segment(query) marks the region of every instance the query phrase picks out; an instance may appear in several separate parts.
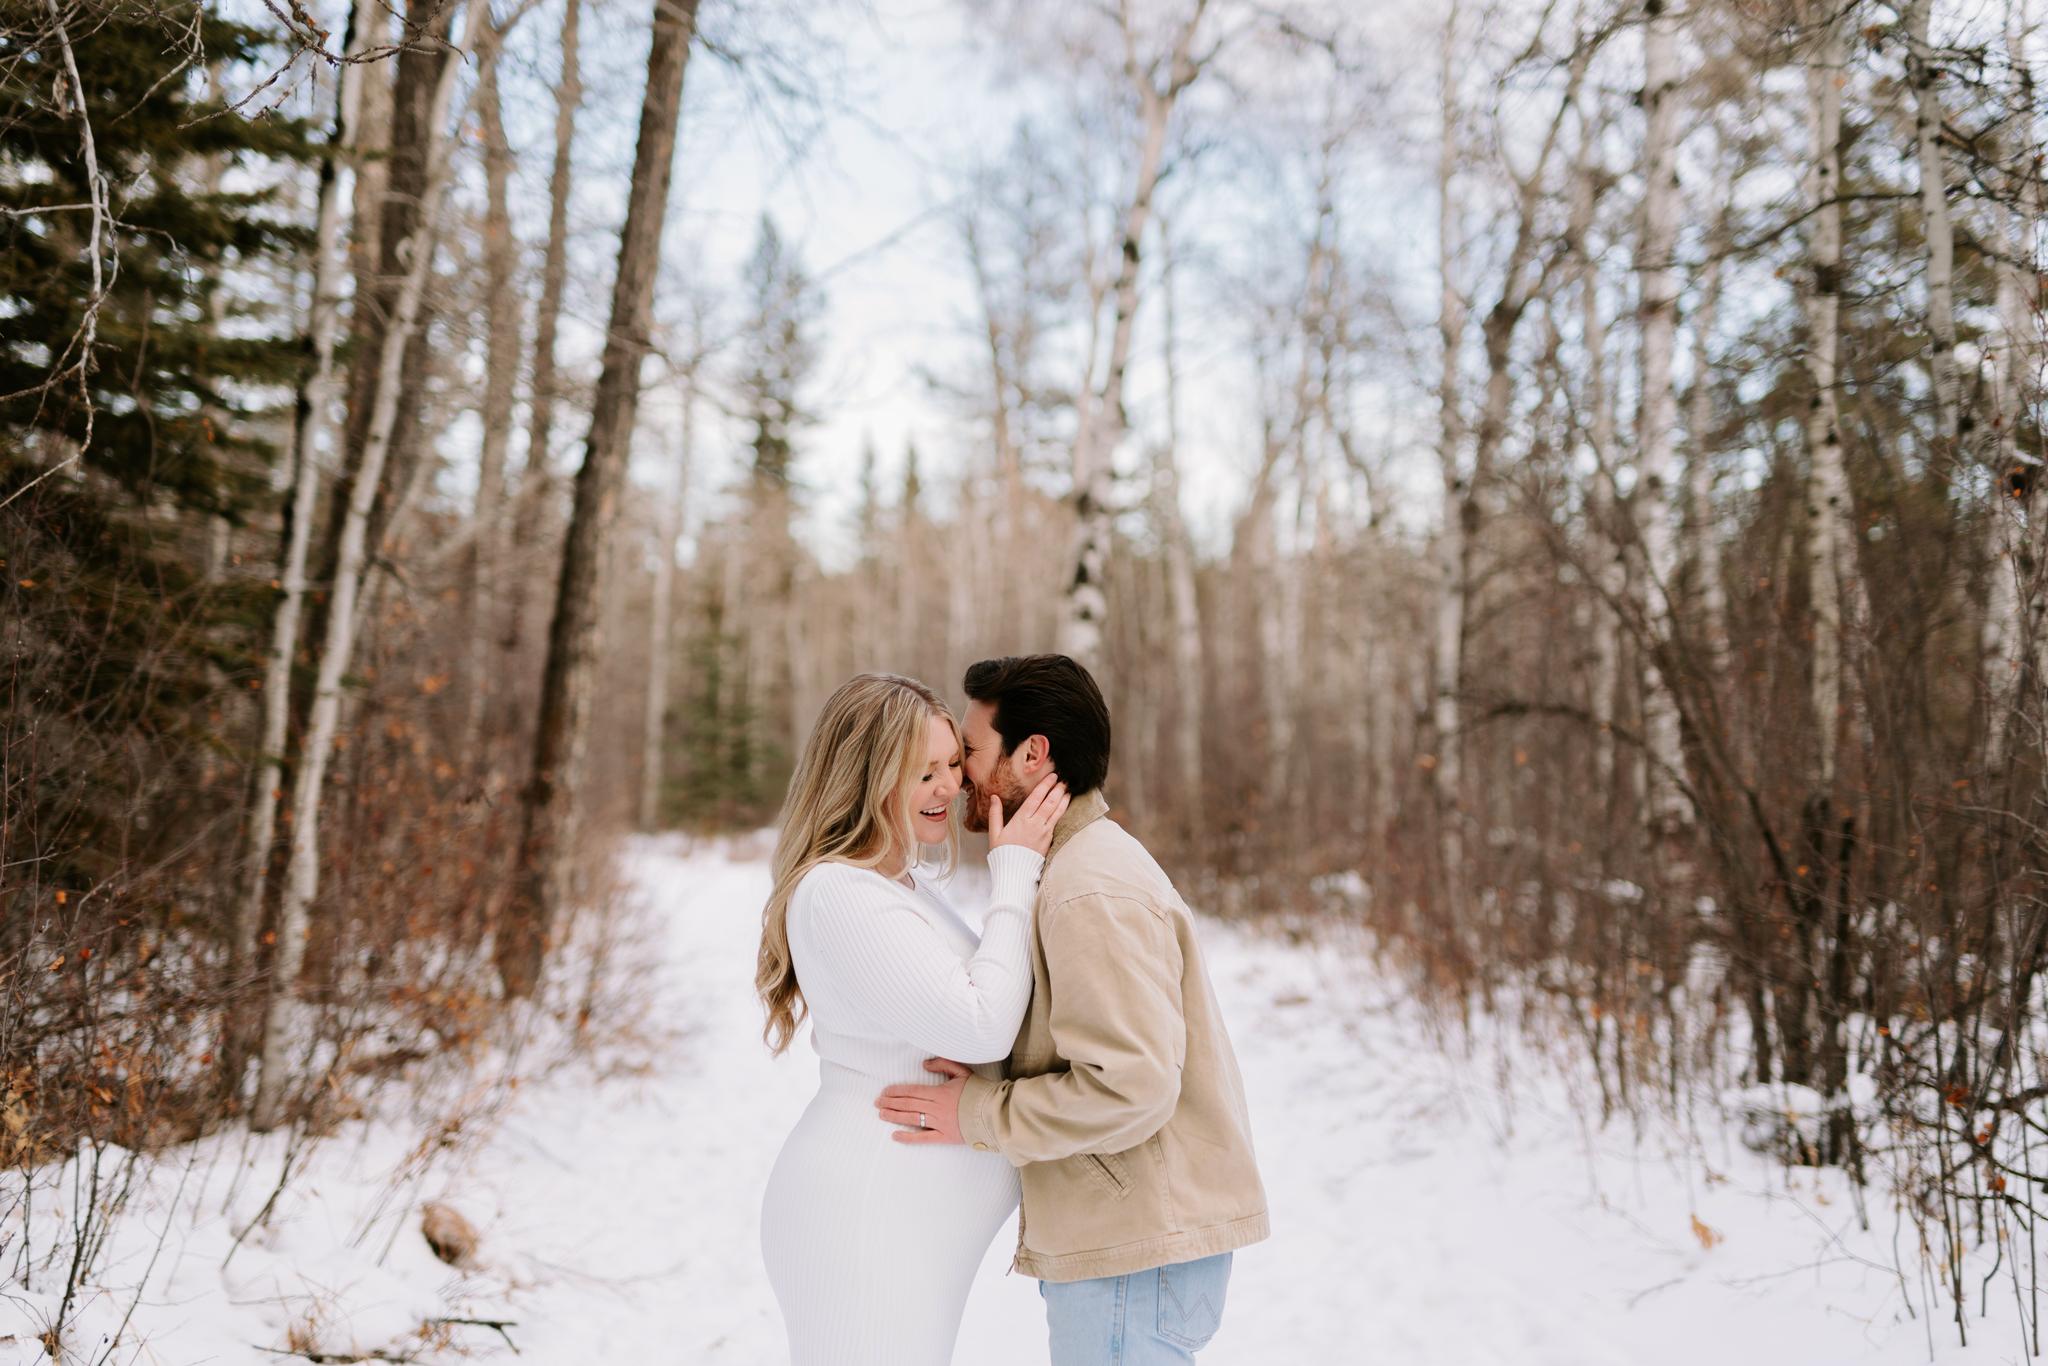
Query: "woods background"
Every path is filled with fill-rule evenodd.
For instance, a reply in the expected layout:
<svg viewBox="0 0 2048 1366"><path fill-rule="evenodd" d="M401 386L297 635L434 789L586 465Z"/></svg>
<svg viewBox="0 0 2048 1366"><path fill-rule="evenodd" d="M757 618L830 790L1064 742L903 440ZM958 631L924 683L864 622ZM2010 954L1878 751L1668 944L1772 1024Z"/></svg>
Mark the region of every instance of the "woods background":
<svg viewBox="0 0 2048 1366"><path fill-rule="evenodd" d="M1964 1332L1963 1245L2032 1237L2048 1127L2043 991L2044 556L2044 35L2027 2L1450 3L1395 17L1331 3L1008 4L947 10L1015 116L1001 138L926 152L933 190L897 242L940 287L894 299L918 341L898 388L920 416L866 438L835 296L863 259L815 260L758 204L700 204L696 157L732 136L800 179L822 126L847 113L847 34L885 32L888 15L661 0L297 4L18 0L0 9L0 699L0 1146L22 1180L84 1144L146 1150L231 1119L316 1131L391 1069L474 1039L528 997L582 1025L603 993L578 928L602 926L609 840L627 827L747 831L772 821L794 752L823 696L856 669L909 672L950 693L974 658L1058 647L1097 670L1118 725L1110 798L1203 909L1363 945L1465 1027L1488 1017L1552 1040L1597 1082L1602 1118L1731 1103L1791 1162L1883 1169ZM750 244L730 268L710 264L737 220Z"/></svg>

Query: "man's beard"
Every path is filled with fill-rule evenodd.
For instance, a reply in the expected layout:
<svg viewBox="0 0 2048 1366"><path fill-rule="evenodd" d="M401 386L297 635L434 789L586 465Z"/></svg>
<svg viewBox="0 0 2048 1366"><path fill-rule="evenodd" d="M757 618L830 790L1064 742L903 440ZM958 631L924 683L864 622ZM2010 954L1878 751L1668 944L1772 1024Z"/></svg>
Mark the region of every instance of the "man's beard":
<svg viewBox="0 0 2048 1366"><path fill-rule="evenodd" d="M978 785L970 783L965 786L962 824L969 832L984 833L989 830L987 796L990 791L1001 796L1005 824L1014 818L1022 803L1030 794L1013 775L1009 759L1006 755L1000 760L991 774L987 791Z"/></svg>

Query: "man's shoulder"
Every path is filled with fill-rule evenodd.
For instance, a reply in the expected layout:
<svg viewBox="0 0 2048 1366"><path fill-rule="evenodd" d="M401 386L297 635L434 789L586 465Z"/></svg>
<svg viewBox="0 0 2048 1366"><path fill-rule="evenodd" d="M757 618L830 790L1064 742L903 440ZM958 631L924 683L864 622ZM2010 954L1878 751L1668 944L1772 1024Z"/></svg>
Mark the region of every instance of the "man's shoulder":
<svg viewBox="0 0 2048 1366"><path fill-rule="evenodd" d="M1144 901L1162 909L1178 900L1170 879L1143 843L1110 817L1102 816L1075 833L1048 864L1041 877L1040 904L1042 910L1082 896L1110 896Z"/></svg>

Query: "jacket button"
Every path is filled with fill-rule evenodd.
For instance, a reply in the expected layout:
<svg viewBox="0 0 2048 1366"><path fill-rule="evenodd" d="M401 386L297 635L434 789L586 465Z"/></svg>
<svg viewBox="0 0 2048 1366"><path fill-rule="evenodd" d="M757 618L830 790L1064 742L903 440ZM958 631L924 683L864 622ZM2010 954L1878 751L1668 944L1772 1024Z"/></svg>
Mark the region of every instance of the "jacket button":
<svg viewBox="0 0 2048 1366"><path fill-rule="evenodd" d="M977 1141L973 1145L974 1149L978 1151L988 1151L988 1145L984 1142Z"/></svg>

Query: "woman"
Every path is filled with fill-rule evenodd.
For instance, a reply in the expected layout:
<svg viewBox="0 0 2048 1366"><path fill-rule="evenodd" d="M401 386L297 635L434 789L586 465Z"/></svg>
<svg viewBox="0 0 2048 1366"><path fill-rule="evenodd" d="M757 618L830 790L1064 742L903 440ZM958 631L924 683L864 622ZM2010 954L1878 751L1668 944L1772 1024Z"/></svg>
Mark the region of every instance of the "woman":
<svg viewBox="0 0 2048 1366"><path fill-rule="evenodd" d="M1053 828L1069 801L1050 774L1006 826L997 798L990 807L992 901L980 937L961 919L920 859L923 849L940 849L949 868L957 841L951 806L961 787L961 744L953 718L929 687L902 677L863 673L843 685L828 699L802 753L783 809L756 981L769 1015L764 1037L779 1054L807 1015L820 1061L820 1089L786 1141L767 1185L762 1212L762 1251L788 1330L793 1366L946 1366L972 1281L989 1242L1019 1202L1018 1175L1001 1155L948 1146L905 1147L876 1116L873 1099L888 1084L945 1081L922 1065L928 1057L956 1059L992 1076L1014 1042L1031 994L1028 916Z"/></svg>

